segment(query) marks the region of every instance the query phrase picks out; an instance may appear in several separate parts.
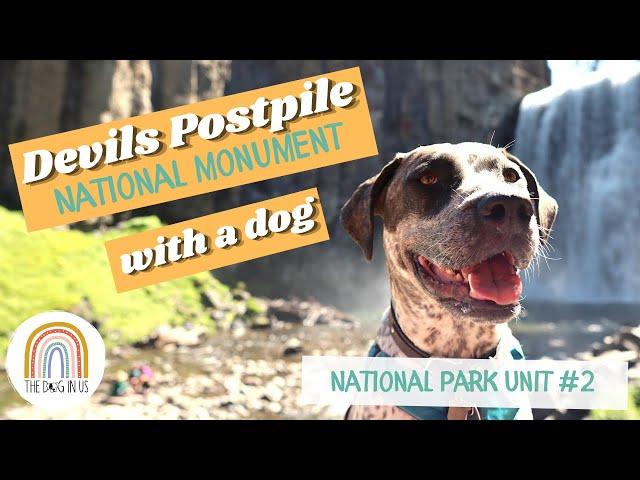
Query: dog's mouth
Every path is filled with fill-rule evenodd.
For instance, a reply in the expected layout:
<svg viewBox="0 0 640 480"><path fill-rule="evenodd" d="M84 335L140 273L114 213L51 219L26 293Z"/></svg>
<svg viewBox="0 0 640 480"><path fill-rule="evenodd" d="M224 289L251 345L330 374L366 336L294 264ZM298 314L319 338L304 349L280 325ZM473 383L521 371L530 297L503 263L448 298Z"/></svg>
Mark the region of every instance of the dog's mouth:
<svg viewBox="0 0 640 480"><path fill-rule="evenodd" d="M428 290L437 295L441 301L451 301L465 313L488 313L502 312L512 314L516 313L519 309L520 296L522 292L522 285L515 259L511 253L504 251L486 259L479 263L456 270L449 269L438 265L421 254L416 257L416 267L420 277Z"/></svg>

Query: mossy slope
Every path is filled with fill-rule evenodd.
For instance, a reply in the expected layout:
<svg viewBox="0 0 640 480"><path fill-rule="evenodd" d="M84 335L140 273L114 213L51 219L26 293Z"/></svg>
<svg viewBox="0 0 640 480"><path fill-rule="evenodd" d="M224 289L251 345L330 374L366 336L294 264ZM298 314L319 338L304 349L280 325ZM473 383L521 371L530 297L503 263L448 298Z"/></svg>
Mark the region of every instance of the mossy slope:
<svg viewBox="0 0 640 480"><path fill-rule="evenodd" d="M207 272L119 294L115 291L104 244L105 240L160 226L160 221L155 217L138 217L105 232L83 232L75 230L45 230L27 233L22 215L0 207L0 353L5 351L10 333L23 321L34 314L49 310L75 311L89 320L96 321L106 341L111 344L133 342L145 337L161 324L177 325L186 322L202 324L212 327L219 322L230 322L237 316L259 314L250 295L235 295L231 289L218 281Z"/></svg>

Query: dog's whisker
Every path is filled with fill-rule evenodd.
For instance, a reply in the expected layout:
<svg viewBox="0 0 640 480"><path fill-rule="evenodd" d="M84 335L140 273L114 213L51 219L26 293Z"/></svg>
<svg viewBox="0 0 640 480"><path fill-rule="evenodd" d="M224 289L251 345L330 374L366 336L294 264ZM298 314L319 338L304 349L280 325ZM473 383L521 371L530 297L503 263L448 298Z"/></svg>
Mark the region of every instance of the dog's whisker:
<svg viewBox="0 0 640 480"><path fill-rule="evenodd" d="M506 146L502 147L504 150L508 150L509 148L515 144L515 139L513 140L505 145Z"/></svg>
<svg viewBox="0 0 640 480"><path fill-rule="evenodd" d="M451 190L463 200L467 199L466 198L466 197L461 194L455 189L452 187L451 186Z"/></svg>

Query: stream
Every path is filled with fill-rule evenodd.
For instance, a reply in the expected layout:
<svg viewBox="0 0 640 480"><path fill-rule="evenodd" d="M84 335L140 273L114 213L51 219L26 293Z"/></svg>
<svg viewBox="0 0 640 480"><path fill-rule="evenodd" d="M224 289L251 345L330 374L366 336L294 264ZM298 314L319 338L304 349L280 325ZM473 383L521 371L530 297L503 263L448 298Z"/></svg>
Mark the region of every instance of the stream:
<svg viewBox="0 0 640 480"><path fill-rule="evenodd" d="M278 326L266 329L222 332L197 347L185 347L170 345L160 348L115 347L109 351L103 382L90 401L78 407L52 415L25 404L12 389L4 371L0 369L0 418L176 419L300 419L341 418L344 412L322 406L299 405L301 355L365 355L379 325L379 313L366 315L372 319L353 326L320 325L308 326L279 322ZM527 306L525 315L510 325L523 347L527 358L534 359L545 357L561 360L574 357L576 353L589 350L594 342L601 342L605 336L615 332L621 325L639 325L638 305L583 305L532 303ZM118 370L128 370L137 364L148 364L154 372L155 382L146 394L132 394L116 397L110 395L110 385Z"/></svg>

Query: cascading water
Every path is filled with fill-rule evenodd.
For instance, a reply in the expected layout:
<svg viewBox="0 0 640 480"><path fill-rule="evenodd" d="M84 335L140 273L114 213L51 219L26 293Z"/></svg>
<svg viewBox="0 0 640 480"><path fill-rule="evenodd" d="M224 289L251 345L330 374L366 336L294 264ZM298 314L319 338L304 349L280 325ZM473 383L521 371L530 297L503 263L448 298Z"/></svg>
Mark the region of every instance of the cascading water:
<svg viewBox="0 0 640 480"><path fill-rule="evenodd" d="M574 302L640 302L640 66L634 66L624 72L610 73L595 72L587 75L584 81L569 88L553 86L526 96L521 104L513 153L531 167L546 190L559 202L559 212L552 234L550 257L558 260L548 260L549 269L543 259L525 288L527 298Z"/></svg>

